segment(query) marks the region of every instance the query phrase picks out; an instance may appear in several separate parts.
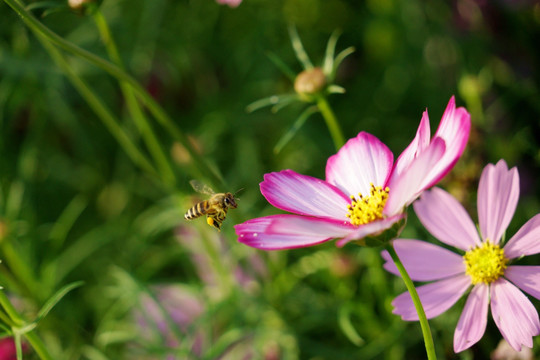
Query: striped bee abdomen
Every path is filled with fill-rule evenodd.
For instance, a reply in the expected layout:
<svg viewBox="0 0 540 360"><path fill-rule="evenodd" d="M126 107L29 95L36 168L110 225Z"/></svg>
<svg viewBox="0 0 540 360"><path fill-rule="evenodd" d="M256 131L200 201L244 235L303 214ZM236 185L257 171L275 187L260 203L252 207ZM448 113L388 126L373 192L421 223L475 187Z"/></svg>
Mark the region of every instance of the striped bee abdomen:
<svg viewBox="0 0 540 360"><path fill-rule="evenodd" d="M196 204L185 213L184 218L188 220L191 220L199 217L207 213L208 210L210 206L207 200Z"/></svg>

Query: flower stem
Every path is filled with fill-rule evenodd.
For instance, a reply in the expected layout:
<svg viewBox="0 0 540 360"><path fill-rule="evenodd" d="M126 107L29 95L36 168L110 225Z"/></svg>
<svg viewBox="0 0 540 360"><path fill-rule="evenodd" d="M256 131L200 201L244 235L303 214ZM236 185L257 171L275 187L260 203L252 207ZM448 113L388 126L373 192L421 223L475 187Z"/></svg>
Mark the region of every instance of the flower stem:
<svg viewBox="0 0 540 360"><path fill-rule="evenodd" d="M329 104L327 100L324 96L317 96L317 105L322 115L325 120L337 151L345 144L345 139L343 135L342 131L336 117Z"/></svg>
<svg viewBox="0 0 540 360"><path fill-rule="evenodd" d="M413 283L395 250L392 243L388 243L387 250L391 256L409 292L418 315L421 327L427 354L429 360L436 360L436 355L433 340L428 321L421 302Z"/></svg>

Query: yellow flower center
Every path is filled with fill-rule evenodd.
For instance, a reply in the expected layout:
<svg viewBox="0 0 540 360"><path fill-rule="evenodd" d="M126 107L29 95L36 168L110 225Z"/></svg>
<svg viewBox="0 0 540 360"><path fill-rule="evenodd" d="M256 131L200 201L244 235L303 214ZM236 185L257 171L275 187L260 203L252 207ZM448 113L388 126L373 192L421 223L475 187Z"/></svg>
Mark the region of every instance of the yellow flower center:
<svg viewBox="0 0 540 360"><path fill-rule="evenodd" d="M362 225L383 218L383 209L388 198L389 190L388 186L384 189L380 186L375 187L372 183L369 196L364 197L360 192L357 200L354 195L349 196L352 200L350 205L348 205L348 212L347 216L350 220L351 224L356 225Z"/></svg>
<svg viewBox="0 0 540 360"><path fill-rule="evenodd" d="M506 268L508 260L504 255L504 250L498 245L494 245L488 240L479 247L467 251L463 257L466 268L466 272L471 278L472 284L476 284L482 282L489 284L495 281L503 275Z"/></svg>

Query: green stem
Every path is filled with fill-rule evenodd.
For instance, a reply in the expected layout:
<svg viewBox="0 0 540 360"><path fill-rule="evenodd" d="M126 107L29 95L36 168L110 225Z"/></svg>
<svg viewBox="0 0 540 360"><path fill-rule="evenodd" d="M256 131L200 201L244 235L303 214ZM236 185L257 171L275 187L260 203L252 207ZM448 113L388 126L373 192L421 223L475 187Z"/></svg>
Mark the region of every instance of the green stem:
<svg viewBox="0 0 540 360"><path fill-rule="evenodd" d="M4 310L10 318L13 323L12 328L21 328L25 323L25 322L18 313L9 300L4 291L0 291L0 305ZM42 360L53 360L53 358L48 352L44 344L38 336L31 330L23 334L32 347L38 355Z"/></svg>
<svg viewBox="0 0 540 360"><path fill-rule="evenodd" d="M427 354L429 360L436 360L436 355L432 336L429 324L419 297L412 281L397 254L391 242L388 244L387 250L391 256L409 292L418 315L421 327Z"/></svg>
<svg viewBox="0 0 540 360"><path fill-rule="evenodd" d="M41 33L37 33L36 35L57 65L62 69L66 76L96 114L133 162L146 171L153 175L158 176L156 171L152 165L140 151L121 127L113 114L94 93L86 83L73 70L62 54L43 37Z"/></svg>
<svg viewBox="0 0 540 360"><path fill-rule="evenodd" d="M185 135L180 130L173 121L160 106L136 80L119 67L105 60L94 54L75 45L59 36L40 22L20 4L18 0L4 0L36 34L40 34L49 41L62 49L82 58L107 72L119 80L127 82L139 98L165 130L171 134L173 138L182 144L189 153L192 158L195 172L200 172L200 175L207 177L213 185L223 184L222 178L209 165L203 157L198 153Z"/></svg>
<svg viewBox="0 0 540 360"><path fill-rule="evenodd" d="M0 306L2 307L13 323L9 326L20 326L24 324L24 322L20 317L17 311L13 306L3 290L0 290Z"/></svg>
<svg viewBox="0 0 540 360"><path fill-rule="evenodd" d="M126 101L127 107L138 129L161 173L164 182L171 185L175 184L175 176L169 160L165 155L147 119L139 105L132 87L127 81L120 81L120 86L123 94ZM124 70L124 66L106 20L99 9L100 8L96 8L93 13L93 17L102 39L105 45L110 58L119 67Z"/></svg>
<svg viewBox="0 0 540 360"><path fill-rule="evenodd" d="M337 151L345 144L345 139L343 135L342 131L336 117L329 104L327 100L324 96L319 96L317 99L317 105L322 115L325 120L331 135Z"/></svg>

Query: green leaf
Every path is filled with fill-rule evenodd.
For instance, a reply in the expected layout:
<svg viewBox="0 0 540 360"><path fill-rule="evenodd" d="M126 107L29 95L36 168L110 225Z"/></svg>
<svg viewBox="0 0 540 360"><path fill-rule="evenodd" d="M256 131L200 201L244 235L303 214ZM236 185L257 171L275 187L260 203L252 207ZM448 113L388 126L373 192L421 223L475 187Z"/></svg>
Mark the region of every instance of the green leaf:
<svg viewBox="0 0 540 360"><path fill-rule="evenodd" d="M354 345L359 346L363 345L365 342L361 336L360 336L355 328L352 323L351 318L351 308L349 303L340 308L338 315L338 322L339 326L343 333Z"/></svg>
<svg viewBox="0 0 540 360"><path fill-rule="evenodd" d="M239 329L231 329L225 333L217 339L209 351L204 355L203 359L215 359L220 357L226 351L234 345L249 337L247 330Z"/></svg>
<svg viewBox="0 0 540 360"><path fill-rule="evenodd" d="M39 1L27 5L26 8L27 11L30 11L38 9L45 9L58 8L63 7L67 9L68 7L55 1Z"/></svg>
<svg viewBox="0 0 540 360"><path fill-rule="evenodd" d="M79 217L88 204L88 200L82 195L76 195L66 207L59 217L51 229L49 237L54 247L57 249L61 247L68 233L73 226L75 222Z"/></svg>
<svg viewBox="0 0 540 360"><path fill-rule="evenodd" d="M274 95L261 99L255 101L246 106L246 112L250 113L257 110L262 108L268 106L276 105L284 101L288 104L294 100L298 98L296 94L287 94L283 95Z"/></svg>
<svg viewBox="0 0 540 360"><path fill-rule="evenodd" d="M331 79L334 79L338 68L344 59L355 51L355 48L351 46L345 49L339 53L336 57L334 61L334 65L331 76Z"/></svg>
<svg viewBox="0 0 540 360"><path fill-rule="evenodd" d="M53 295L45 304L38 313L36 321L37 322L46 316L55 305L68 293L72 290L83 285L85 283L81 281L77 281L67 285L62 288Z"/></svg>
<svg viewBox="0 0 540 360"><path fill-rule="evenodd" d="M285 75L294 83L296 77L296 73L275 54L271 52L267 52L266 54L267 56L278 69L280 69L283 73Z"/></svg>
<svg viewBox="0 0 540 360"><path fill-rule="evenodd" d="M295 27L291 25L289 27L289 31L291 42L297 58L303 66L305 70L312 69L313 65L303 47L302 43Z"/></svg>
<svg viewBox="0 0 540 360"><path fill-rule="evenodd" d="M310 116L318 111L318 106L312 106L305 109L292 126L280 139L274 148L274 154L278 154L283 148L294 136Z"/></svg>
<svg viewBox="0 0 540 360"><path fill-rule="evenodd" d="M342 87L338 85L332 84L333 85L329 85L326 90L328 94L335 94L335 93L339 94L343 94L346 92L345 88Z"/></svg>
<svg viewBox="0 0 540 360"><path fill-rule="evenodd" d="M276 113L285 107L292 103L296 101L301 101L300 97L295 94L288 97L284 96L281 101L272 107L271 110L274 113Z"/></svg>
<svg viewBox="0 0 540 360"><path fill-rule="evenodd" d="M323 65L323 73L328 77L330 82L333 81L332 75L334 67L334 57L336 45L341 32L337 30L332 33L329 39L327 44L324 62Z"/></svg>

